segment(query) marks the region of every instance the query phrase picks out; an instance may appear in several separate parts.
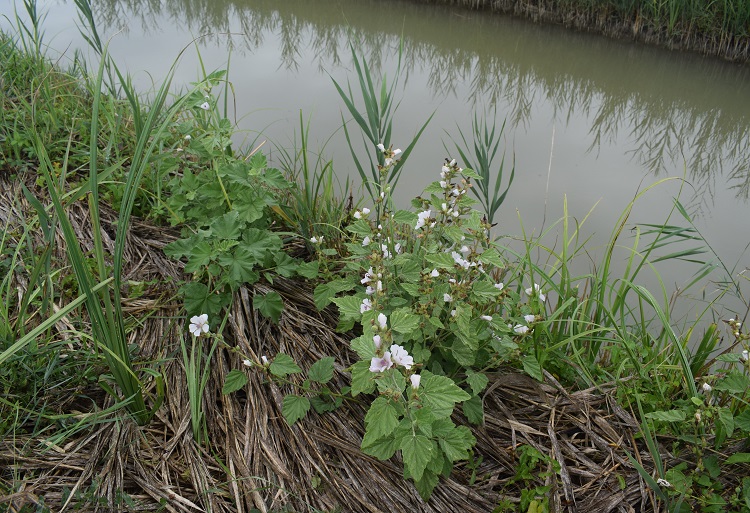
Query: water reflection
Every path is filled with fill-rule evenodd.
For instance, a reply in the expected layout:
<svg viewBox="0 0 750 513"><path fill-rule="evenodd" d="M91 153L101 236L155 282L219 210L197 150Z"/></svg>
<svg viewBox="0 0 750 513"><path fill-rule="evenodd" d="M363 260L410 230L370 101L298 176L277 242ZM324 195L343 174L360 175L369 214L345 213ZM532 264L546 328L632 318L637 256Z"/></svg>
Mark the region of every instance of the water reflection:
<svg viewBox="0 0 750 513"><path fill-rule="evenodd" d="M457 77L470 86L466 103L472 107L491 105L506 113L510 124L525 126L536 104L550 104L554 123L568 123L573 117L591 119L587 143L589 151L597 152L600 146L627 138L629 147L621 149L656 176L685 166L688 179L695 188L694 207L710 207L717 187L727 182L742 201L750 195L750 127L750 69L698 57L672 53L629 43L621 43L505 18L397 2L313 0L100 0L95 7L99 21L110 30L131 26L135 21L145 33L160 31L166 20L195 36L204 34L218 45L230 44L235 52L253 52L269 37L277 38L284 68L297 69L301 60L313 55L320 70L347 63L349 34L354 33L374 69L380 69L399 44L403 32L405 70L421 69L427 72L432 95L451 98L460 94Z"/></svg>

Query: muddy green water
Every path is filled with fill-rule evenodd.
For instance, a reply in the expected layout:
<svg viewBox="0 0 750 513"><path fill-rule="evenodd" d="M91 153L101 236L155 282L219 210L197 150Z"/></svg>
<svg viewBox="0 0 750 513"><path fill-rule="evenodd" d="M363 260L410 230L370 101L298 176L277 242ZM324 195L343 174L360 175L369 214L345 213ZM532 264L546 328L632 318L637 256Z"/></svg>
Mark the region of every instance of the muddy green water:
<svg viewBox="0 0 750 513"><path fill-rule="evenodd" d="M666 177L685 178L661 184L638 201L620 244L631 244L630 229L637 223L662 223L678 193L703 235L735 276L750 265L750 256L745 250L750 240L750 67L544 26L510 18L404 2L355 0L236 0L101 0L94 2L101 33L111 39L110 50L134 75L137 86L145 90L161 79L181 50L187 46L177 73L176 83L186 85L200 77L198 51L208 71L229 66L236 102L236 119L246 143L267 140L264 148L274 159L278 146L291 148L301 111L311 126L311 148L324 148L342 180L349 174L358 181L340 128L343 105L330 80L356 80L347 44L351 37L361 45L375 73L394 76L399 44L403 37L403 84L394 141L404 147L431 113L435 114L401 179L396 196L403 205L436 176L459 128L468 131L474 114L496 110L498 124L506 120L506 153L515 155L516 179L498 217L497 234L520 235L521 229L536 234L552 227L545 243L560 246L554 224L562 215L565 197L570 215L583 222L581 240L591 236L588 248L596 262L621 213L637 192ZM47 12L46 37L54 49L72 57L73 48L83 47L72 2L38 0ZM671 262L657 266L670 293L689 282L697 265ZM707 283L694 294L705 293L705 301L680 309L680 316L699 309L716 296L717 286ZM717 316L744 315L742 302L721 300L731 306ZM12 2L0 2L0 13L12 13ZM578 260L580 273L591 266L587 256ZM624 249L615 258L621 262L628 253ZM645 280L651 288L659 282Z"/></svg>

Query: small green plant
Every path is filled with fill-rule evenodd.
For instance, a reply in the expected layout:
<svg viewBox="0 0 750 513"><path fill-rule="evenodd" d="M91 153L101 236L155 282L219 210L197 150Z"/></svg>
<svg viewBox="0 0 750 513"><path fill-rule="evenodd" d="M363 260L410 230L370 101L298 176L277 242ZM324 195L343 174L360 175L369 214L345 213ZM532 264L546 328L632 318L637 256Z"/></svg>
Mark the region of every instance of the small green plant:
<svg viewBox="0 0 750 513"><path fill-rule="evenodd" d="M505 120L497 131L495 110L491 129L486 117L480 121L476 113L472 123L473 142L469 144L463 132L459 127L461 143L453 142L465 166L477 172L481 178L472 189L472 193L478 198L482 207L488 218L490 224L494 224L495 215L505 199L513 182L515 175L515 162L511 165L510 174L503 189L502 187L506 171L505 166L505 150L500 157L499 164L496 169L494 163L500 145L505 128ZM473 155L469 151L473 146Z"/></svg>

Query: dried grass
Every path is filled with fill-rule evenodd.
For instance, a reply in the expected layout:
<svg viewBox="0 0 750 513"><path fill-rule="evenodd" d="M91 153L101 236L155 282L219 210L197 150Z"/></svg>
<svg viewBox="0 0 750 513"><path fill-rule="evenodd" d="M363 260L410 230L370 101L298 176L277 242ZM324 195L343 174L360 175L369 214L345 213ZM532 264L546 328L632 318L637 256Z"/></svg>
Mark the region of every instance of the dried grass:
<svg viewBox="0 0 750 513"><path fill-rule="evenodd" d="M53 511L88 510L250 512L254 507L261 511L354 511L488 512L503 500L518 504L521 489L548 484L552 512L655 511L654 499L626 455L634 454L648 470L653 467L649 454L636 440L638 426L634 418L612 400L613 383L598 390L567 391L549 374L543 384L510 370L491 376L491 385L485 395L486 423L472 429L477 439L476 455L481 458L474 480L469 464L458 465L449 479L442 479L429 502L424 502L402 474L399 462L374 460L360 451L365 404L348 401L337 411L323 415L312 414L290 428L280 413L284 390L271 383L260 369L243 367L242 359L287 352L305 369L322 356L334 355L338 366L332 387L348 385L344 369L354 362L347 336L335 332L335 311L317 311L312 300L312 284L284 279L243 289L238 292L224 336L228 346L218 348L211 363L211 375L204 398L210 448L196 446L191 433L185 373L178 355L179 339L185 331L171 319L177 313L171 281L181 278L180 266L165 257L160 250L175 234L137 221L130 231L125 275L134 280L160 279L163 284L127 306L140 317L152 312L131 335L147 361L162 361L167 394L152 423L143 429L123 415L93 425L57 444L50 444L50 434L6 436L0 444L0 486L13 492L0 498L0 509L13 512L42 502ZM560 471L533 482L514 483L520 445L529 444L560 463ZM272 289L281 294L286 308L277 326L252 309L252 296ZM244 390L225 396L220 392L225 377L233 369L245 369L250 380ZM91 235L84 206L76 205L69 212L83 245L90 244ZM6 219L24 211L11 208L14 187L1 187L0 218ZM101 504L63 499L64 488L104 499ZM103 409L112 401L97 389L85 391ZM86 403L70 401L70 394L60 394L60 406L68 412ZM103 217L104 231L109 233L117 215L108 210ZM465 424L465 419L456 414L453 421ZM125 492L133 502L120 499Z"/></svg>

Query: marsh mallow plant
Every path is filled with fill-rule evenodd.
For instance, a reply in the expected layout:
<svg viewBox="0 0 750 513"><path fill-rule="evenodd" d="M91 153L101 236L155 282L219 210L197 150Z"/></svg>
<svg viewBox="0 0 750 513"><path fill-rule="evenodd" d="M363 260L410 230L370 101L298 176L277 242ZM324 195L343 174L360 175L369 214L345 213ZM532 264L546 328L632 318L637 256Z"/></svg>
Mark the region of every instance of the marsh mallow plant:
<svg viewBox="0 0 750 513"><path fill-rule="evenodd" d="M510 268L489 236L489 225L472 206L475 202L467 194L478 174L460 168L454 160L445 160L438 177L413 204L413 210L398 210L393 207L388 180L391 167L398 165L399 151L378 144L381 155L375 208L362 208L353 213L353 221L347 228L349 239L345 246L348 253L335 289L346 294L335 298L329 281L318 286L319 308L335 302L340 312L340 331L360 326L361 334L350 343L359 360L351 367L351 396L371 397L361 448L367 454L386 461L400 451L406 478L412 479L423 498L428 499L441 476L448 476L455 462L468 459L476 440L467 426L457 426L451 419L458 404L471 423L480 424L483 419L481 394L489 382L486 373L509 361L518 362L532 375L541 379L541 369L529 337L535 322L544 318L544 295L536 283L523 296L520 281L516 292L508 284ZM308 398L292 393L284 403L284 414L292 423L304 416L311 406Z"/></svg>

